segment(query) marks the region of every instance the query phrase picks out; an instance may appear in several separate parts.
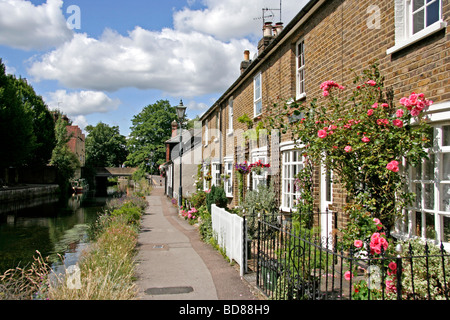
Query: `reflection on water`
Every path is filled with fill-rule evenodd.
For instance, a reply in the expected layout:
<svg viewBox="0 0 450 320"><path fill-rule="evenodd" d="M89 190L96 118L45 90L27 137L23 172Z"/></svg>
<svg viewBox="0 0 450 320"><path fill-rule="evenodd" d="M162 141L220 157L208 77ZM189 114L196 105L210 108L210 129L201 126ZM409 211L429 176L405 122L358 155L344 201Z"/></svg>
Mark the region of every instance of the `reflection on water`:
<svg viewBox="0 0 450 320"><path fill-rule="evenodd" d="M113 187L108 189L108 195L103 197L94 196L92 191L81 195L76 195L65 201L53 201L22 209L14 209L7 213L0 214L0 274L11 268L19 266L23 267L32 262L37 250L45 257L49 256L50 261L57 270L63 256L66 266L76 263L81 253L86 247L89 242L88 230L90 224L94 223L101 212L108 198L117 190Z"/></svg>

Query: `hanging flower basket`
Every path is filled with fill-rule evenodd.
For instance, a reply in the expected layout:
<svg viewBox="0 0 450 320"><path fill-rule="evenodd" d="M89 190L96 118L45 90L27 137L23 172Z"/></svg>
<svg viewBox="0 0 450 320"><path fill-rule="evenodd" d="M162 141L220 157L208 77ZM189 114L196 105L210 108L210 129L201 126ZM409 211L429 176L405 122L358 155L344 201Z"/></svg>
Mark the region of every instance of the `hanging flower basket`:
<svg viewBox="0 0 450 320"><path fill-rule="evenodd" d="M258 160L258 161L249 165L250 170L257 175L261 175L265 170L265 169L270 167L270 164L265 164L260 161L262 160Z"/></svg>
<svg viewBox="0 0 450 320"><path fill-rule="evenodd" d="M247 161L244 161L244 162L240 164L236 164L235 166L235 170L239 173L241 174L245 174L249 173L250 169L250 167L248 165Z"/></svg>

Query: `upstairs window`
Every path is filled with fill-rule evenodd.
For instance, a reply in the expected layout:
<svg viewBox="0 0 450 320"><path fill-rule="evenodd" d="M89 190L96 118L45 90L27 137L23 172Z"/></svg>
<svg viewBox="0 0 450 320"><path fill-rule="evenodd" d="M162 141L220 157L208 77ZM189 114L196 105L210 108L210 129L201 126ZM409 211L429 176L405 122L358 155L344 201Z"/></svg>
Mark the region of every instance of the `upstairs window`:
<svg viewBox="0 0 450 320"><path fill-rule="evenodd" d="M387 54L391 54L419 41L427 37L432 34L445 28L447 24L442 17L442 0L395 0L395 45L387 50Z"/></svg>
<svg viewBox="0 0 450 320"><path fill-rule="evenodd" d="M259 116L262 112L262 94L261 77L261 73L259 73L254 79L254 117L255 117Z"/></svg>
<svg viewBox="0 0 450 320"><path fill-rule="evenodd" d="M412 34L415 34L425 29L430 26L434 23L439 21L441 15L440 10L441 7L440 0L413 0L412 2L411 15L412 21L411 25L412 29Z"/></svg>
<svg viewBox="0 0 450 320"><path fill-rule="evenodd" d="M306 96L305 85L305 49L304 40L302 40L297 43L296 48L296 98L299 99L303 98Z"/></svg>
<svg viewBox="0 0 450 320"><path fill-rule="evenodd" d="M230 98L228 106L228 132L231 133L233 132L233 98Z"/></svg>

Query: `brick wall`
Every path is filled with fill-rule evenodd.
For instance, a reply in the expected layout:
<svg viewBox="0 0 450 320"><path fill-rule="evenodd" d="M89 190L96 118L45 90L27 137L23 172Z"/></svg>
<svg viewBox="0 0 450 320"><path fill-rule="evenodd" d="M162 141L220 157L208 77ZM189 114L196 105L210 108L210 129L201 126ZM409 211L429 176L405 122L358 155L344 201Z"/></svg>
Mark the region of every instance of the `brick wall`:
<svg viewBox="0 0 450 320"><path fill-rule="evenodd" d="M223 141L222 158L230 154L232 148L242 144L242 136L238 134L227 135L228 123L228 110L227 105L229 97L233 97L234 115L234 131L241 132L248 128L236 120L245 113L253 118L253 78L257 73L262 72L263 119L275 111L274 104L282 104L290 98L295 97L295 70L296 66L295 55L295 45L300 38L305 40L306 79L306 97L303 102L308 104L315 98L321 99L320 83L327 80L334 80L347 87L345 94L350 93L354 86L352 82L355 74L359 74L377 59L380 65L380 70L386 79L385 86L393 89L395 102L414 91L421 92L436 103L450 101L450 82L448 76L450 69L450 42L449 27L399 51L388 55L387 50L395 45L395 29L394 0L369 1L365 0L336 0L327 1L288 37L284 36L279 47L264 58L260 66L250 65L250 69L230 91L222 97L220 103L224 104L222 111L222 137ZM335 209L341 210L346 201L346 192L339 186L334 184L333 195ZM368 23L372 13L366 10L375 3L379 9L379 28L370 28ZM314 192L316 200L315 204L318 208L320 199L319 170L314 173L315 185ZM443 0L443 18L449 25L450 5L449 0ZM237 180L234 174L234 197L232 206L237 204ZM281 142L292 140L291 132L281 135ZM215 124L213 112L209 122L210 129ZM205 148L204 156L213 156L212 151ZM280 177L276 175L274 179L279 181ZM259 119L254 119L255 126Z"/></svg>

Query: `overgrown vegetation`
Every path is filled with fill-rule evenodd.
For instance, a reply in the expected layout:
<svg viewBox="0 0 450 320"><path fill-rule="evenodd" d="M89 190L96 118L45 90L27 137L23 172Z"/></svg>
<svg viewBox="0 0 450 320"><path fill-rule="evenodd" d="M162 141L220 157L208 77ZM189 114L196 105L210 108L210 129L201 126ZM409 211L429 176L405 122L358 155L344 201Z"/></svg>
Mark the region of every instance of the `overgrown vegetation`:
<svg viewBox="0 0 450 320"><path fill-rule="evenodd" d="M108 202L104 211L91 227L90 232L92 243L83 254L75 268L77 272L73 274L73 269L67 269L64 275L57 275L51 268L47 260L41 257L39 253L35 261L28 269L18 268L9 270L0 277L0 299L7 300L26 300L39 299L62 300L126 300L135 298L137 291L134 281L135 251L142 213L148 204L143 197L136 194L131 195L113 199Z"/></svg>

